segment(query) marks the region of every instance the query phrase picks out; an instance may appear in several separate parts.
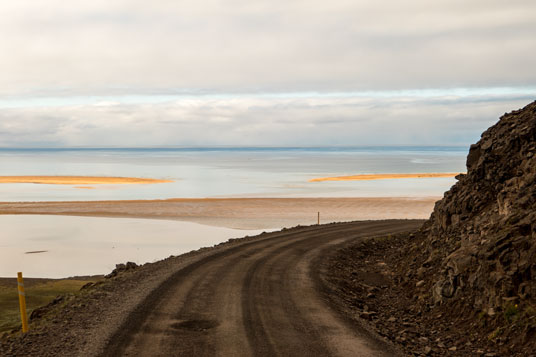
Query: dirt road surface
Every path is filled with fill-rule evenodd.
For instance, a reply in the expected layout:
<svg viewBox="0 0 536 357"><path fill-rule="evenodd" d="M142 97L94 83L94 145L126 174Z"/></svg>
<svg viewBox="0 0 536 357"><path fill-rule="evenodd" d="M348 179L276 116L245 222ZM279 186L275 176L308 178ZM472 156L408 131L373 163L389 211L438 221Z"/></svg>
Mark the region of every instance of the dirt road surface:
<svg viewBox="0 0 536 357"><path fill-rule="evenodd" d="M337 247L367 237L416 229L423 221L399 220L335 224L273 233L264 238L208 256L175 272L164 283L154 290L133 310L102 350L104 356L135 355L152 356L390 356L399 354L394 348L348 320L333 310L323 296L319 277L322 258Z"/></svg>

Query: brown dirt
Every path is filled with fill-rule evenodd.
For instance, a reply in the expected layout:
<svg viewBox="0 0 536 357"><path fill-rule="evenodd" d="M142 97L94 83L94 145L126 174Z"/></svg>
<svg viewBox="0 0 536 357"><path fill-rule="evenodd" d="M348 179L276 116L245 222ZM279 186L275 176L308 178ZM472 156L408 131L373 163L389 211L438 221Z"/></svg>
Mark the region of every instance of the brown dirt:
<svg viewBox="0 0 536 357"><path fill-rule="evenodd" d="M424 303L428 297L426 284L411 276L403 275L408 264L420 265L422 261L414 261L412 256L407 254L409 246L420 246L424 239L421 233L388 236L364 241L340 249L324 263L326 284L332 288L326 296L341 310L358 321L368 320L370 325L378 334L387 338L395 343L409 355L450 356L536 356L533 345L529 340L536 337L536 331L527 335L523 324L516 325L516 320L508 324L511 330L509 336L504 336L496 327L498 322L504 326L505 322L504 314L498 312L494 317L483 314L476 314L469 309L454 309L447 305L432 306ZM522 321L522 315L518 321Z"/></svg>

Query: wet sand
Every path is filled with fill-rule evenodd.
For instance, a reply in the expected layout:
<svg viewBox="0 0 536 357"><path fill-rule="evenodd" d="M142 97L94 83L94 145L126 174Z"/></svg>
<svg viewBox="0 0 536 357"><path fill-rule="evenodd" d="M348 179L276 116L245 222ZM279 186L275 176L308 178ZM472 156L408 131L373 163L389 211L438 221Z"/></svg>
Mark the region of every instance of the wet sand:
<svg viewBox="0 0 536 357"><path fill-rule="evenodd" d="M107 184L152 184L174 182L170 180L166 180L145 178L123 177L111 177L89 176L0 176L0 183L22 183L45 184L74 185L84 185ZM80 188L91 188L89 187L77 187Z"/></svg>
<svg viewBox="0 0 536 357"><path fill-rule="evenodd" d="M317 213L320 212L320 222L324 223L345 221L391 219L424 219L429 218L435 203L441 197L406 198L402 197L390 198L380 197L376 198L232 198L210 199L186 199L105 201L27 202L0 202L0 214L29 214L143 218L181 220L216 226L240 229L274 229L299 225L308 225L317 223Z"/></svg>
<svg viewBox="0 0 536 357"><path fill-rule="evenodd" d="M423 178L444 178L455 177L461 173L413 173L411 174L376 174L354 175L349 176L327 177L310 179L308 182L338 181L351 181L370 180L393 179Z"/></svg>

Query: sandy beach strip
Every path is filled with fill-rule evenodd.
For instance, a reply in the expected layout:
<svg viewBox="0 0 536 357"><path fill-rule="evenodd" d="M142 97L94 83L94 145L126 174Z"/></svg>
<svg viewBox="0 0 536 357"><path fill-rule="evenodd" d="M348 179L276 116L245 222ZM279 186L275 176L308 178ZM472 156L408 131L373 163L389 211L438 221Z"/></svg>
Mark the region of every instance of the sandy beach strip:
<svg viewBox="0 0 536 357"><path fill-rule="evenodd" d="M330 177L316 178L308 180L308 182L338 181L348 181L371 180L394 179L422 178L442 178L455 177L461 173L420 173L402 174L398 173L396 174L370 174L356 175L344 176Z"/></svg>
<svg viewBox="0 0 536 357"><path fill-rule="evenodd" d="M87 185L110 184L151 184L172 182L174 181L168 180L145 178L123 177L112 177L90 176L0 176L0 183L22 183L45 184L74 185ZM88 187L78 187L81 188L90 188Z"/></svg>
<svg viewBox="0 0 536 357"><path fill-rule="evenodd" d="M244 198L184 199L107 201L29 202L0 202L0 214L25 214L58 215L168 219L187 221L210 225L239 229L274 229L299 225L308 225L317 223L317 215L320 211L320 223L361 220L396 219L424 219L429 218L435 203L440 197L407 198L403 197L379 197L375 198Z"/></svg>

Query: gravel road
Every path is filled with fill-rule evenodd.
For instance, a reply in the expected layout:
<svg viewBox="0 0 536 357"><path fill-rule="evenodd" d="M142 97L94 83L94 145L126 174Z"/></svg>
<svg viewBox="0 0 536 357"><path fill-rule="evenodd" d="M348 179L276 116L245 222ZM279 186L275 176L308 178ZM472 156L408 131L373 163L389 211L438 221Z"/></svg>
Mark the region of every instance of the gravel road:
<svg viewBox="0 0 536 357"><path fill-rule="evenodd" d="M416 229L422 221L390 220L336 224L272 233L266 238L255 240L242 245L225 249L183 267L175 272L145 298L128 316L103 347L104 356L134 355L149 356L318 356L389 356L399 354L390 345L374 337L364 329L352 324L342 315L333 310L323 297L319 269L321 259L338 247L367 237Z"/></svg>

